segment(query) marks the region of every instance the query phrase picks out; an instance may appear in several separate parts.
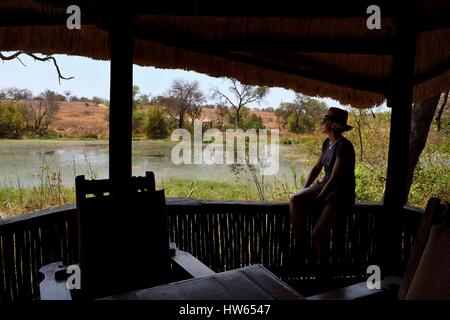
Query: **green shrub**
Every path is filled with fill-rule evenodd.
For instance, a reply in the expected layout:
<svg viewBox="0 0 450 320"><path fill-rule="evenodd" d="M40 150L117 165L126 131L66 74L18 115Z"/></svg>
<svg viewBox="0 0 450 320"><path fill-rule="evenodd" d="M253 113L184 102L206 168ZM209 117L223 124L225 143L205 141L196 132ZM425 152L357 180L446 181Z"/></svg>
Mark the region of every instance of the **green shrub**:
<svg viewBox="0 0 450 320"><path fill-rule="evenodd" d="M134 135L139 135L144 133L145 131L145 125L147 113L145 110L138 110L133 112L132 123L132 131Z"/></svg>
<svg viewBox="0 0 450 320"><path fill-rule="evenodd" d="M25 126L24 115L25 110L25 106L18 104L0 104L0 137L5 138L16 138L20 137Z"/></svg>
<svg viewBox="0 0 450 320"><path fill-rule="evenodd" d="M150 109L147 116L147 121L145 129L148 138L159 139L166 138L169 134L169 127L165 116L164 109L158 106Z"/></svg>

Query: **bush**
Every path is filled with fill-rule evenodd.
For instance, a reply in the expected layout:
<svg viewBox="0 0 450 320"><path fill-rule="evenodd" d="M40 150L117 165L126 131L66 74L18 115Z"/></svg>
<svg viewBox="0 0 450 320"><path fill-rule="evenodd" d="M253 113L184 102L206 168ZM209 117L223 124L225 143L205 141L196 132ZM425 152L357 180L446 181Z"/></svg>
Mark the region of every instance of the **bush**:
<svg viewBox="0 0 450 320"><path fill-rule="evenodd" d="M356 164L355 169L356 186L355 190L357 198L357 201L381 201L384 191L385 180L381 178L360 164Z"/></svg>
<svg viewBox="0 0 450 320"><path fill-rule="evenodd" d="M139 111L134 111L132 117L132 130L133 134L137 135L144 134L146 129L145 126L147 112L143 110L137 110Z"/></svg>
<svg viewBox="0 0 450 320"><path fill-rule="evenodd" d="M422 156L415 170L414 177L408 200L408 204L420 207L425 207L428 199L432 197L437 197L445 201L450 202L450 176L449 163L442 160L438 159L438 155L432 156L426 154Z"/></svg>
<svg viewBox="0 0 450 320"><path fill-rule="evenodd" d="M153 107L148 112L146 128L146 133L149 138L157 139L166 138L169 134L168 125L163 108L159 107Z"/></svg>
<svg viewBox="0 0 450 320"><path fill-rule="evenodd" d="M7 104L0 104L0 137L7 138L16 138L20 137L25 126L24 117L25 109L25 105Z"/></svg>

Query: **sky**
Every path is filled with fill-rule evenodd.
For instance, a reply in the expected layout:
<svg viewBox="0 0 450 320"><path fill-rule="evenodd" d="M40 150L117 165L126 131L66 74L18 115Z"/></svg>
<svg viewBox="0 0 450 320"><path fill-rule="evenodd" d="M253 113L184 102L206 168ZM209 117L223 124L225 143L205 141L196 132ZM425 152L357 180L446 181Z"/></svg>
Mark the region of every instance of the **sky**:
<svg viewBox="0 0 450 320"><path fill-rule="evenodd" d="M9 87L14 87L30 89L35 96L47 89L62 93L68 90L79 97L83 96L90 98L94 96L109 99L109 61L101 61L83 57L60 55L53 55L57 60L63 76L67 77L74 76L72 80L61 80L61 84L59 84L56 70L52 62L46 62L34 61L31 57L24 56L20 57L26 67L16 60L0 63L0 90ZM177 69L160 69L152 67L143 67L134 65L133 78L134 84L140 86L140 94L148 94L153 97L166 93L175 79L197 80L206 96L210 96L212 86L225 91L229 84L222 78L217 78L196 72ZM294 100L295 92L281 88L270 88L269 93L261 104L253 103L250 107L262 108L269 107L277 108L281 102L290 102ZM339 102L329 98L319 98L329 106L344 108ZM208 103L215 102L209 98Z"/></svg>

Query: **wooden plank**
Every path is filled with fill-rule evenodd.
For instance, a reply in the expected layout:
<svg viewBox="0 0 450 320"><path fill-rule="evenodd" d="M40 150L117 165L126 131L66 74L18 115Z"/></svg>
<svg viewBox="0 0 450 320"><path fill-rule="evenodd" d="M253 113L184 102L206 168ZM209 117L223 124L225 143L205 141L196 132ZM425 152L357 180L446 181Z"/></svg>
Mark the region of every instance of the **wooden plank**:
<svg viewBox="0 0 450 320"><path fill-rule="evenodd" d="M14 254L14 243L13 238L14 234L10 232L6 233L1 234L3 239L2 246L4 259L5 281L5 285L6 299L8 300L16 298L16 284L17 286L15 273Z"/></svg>
<svg viewBox="0 0 450 320"><path fill-rule="evenodd" d="M283 282L271 272L261 265L255 265L247 267L238 270L238 272L242 273L248 278L257 286L266 292L272 299L277 300L292 300L303 299L303 296L301 295L287 284Z"/></svg>
<svg viewBox="0 0 450 320"><path fill-rule="evenodd" d="M18 231L15 233L14 238L15 262L16 277L17 295L16 299L22 300L26 299L27 292L30 292L24 286L24 281L23 258L23 251L25 250L24 245L24 233L22 229L22 232Z"/></svg>
<svg viewBox="0 0 450 320"><path fill-rule="evenodd" d="M206 232L203 233L203 236L201 240L204 246L204 262L208 265L212 266L212 255L214 255L214 237L213 233L214 227L210 222L210 216L203 214L201 216L201 222Z"/></svg>
<svg viewBox="0 0 450 320"><path fill-rule="evenodd" d="M233 300L233 296L229 293L215 277L207 277L205 278L197 279L189 281L186 281L177 286L180 291L181 291L183 296L188 297L185 299L192 300Z"/></svg>
<svg viewBox="0 0 450 320"><path fill-rule="evenodd" d="M71 205L60 206L62 207L53 208L31 213L20 215L13 217L5 219L0 219L0 233L4 230L8 229L12 232L11 228L23 228L26 226L33 226L44 223L46 221L52 220L56 216L71 216L76 214L75 209L75 204L69 204Z"/></svg>
<svg viewBox="0 0 450 320"><path fill-rule="evenodd" d="M8 299L7 298L5 283L5 278L6 274L5 269L5 263L4 246L4 238L2 234L0 232L0 300L4 301Z"/></svg>
<svg viewBox="0 0 450 320"><path fill-rule="evenodd" d="M220 263L221 259L220 260L221 254L221 247L220 230L219 223L217 215L213 215L211 219L212 222L214 227L214 256L212 261L214 262L213 267L213 269L217 271L218 270L223 271L223 264Z"/></svg>
<svg viewBox="0 0 450 320"><path fill-rule="evenodd" d="M237 266L241 267L240 262L240 253L239 248L240 248L237 231L238 218L240 214L241 213L236 213L234 214L229 216L230 224L229 223L230 229L230 247L231 261L233 261L233 265L237 265Z"/></svg>
<svg viewBox="0 0 450 320"><path fill-rule="evenodd" d="M23 271L24 281L23 283L24 289L27 293L26 295L28 299L32 299L34 296L33 280L36 281L33 276L31 266L30 264L31 260L31 251L30 238L30 234L29 230L24 230L24 248L22 252L23 258Z"/></svg>
<svg viewBox="0 0 450 320"><path fill-rule="evenodd" d="M174 256L172 256L172 260L179 266L181 267L183 271L189 275L189 277L198 278L207 276L215 274L215 272L205 265L199 260L187 252L183 251L177 249Z"/></svg>
<svg viewBox="0 0 450 320"><path fill-rule="evenodd" d="M193 216L193 230L194 246L196 250L192 251L195 257L199 257L203 258L204 256L202 248L201 236L203 232L202 227L200 223L200 217L198 213Z"/></svg>
<svg viewBox="0 0 450 320"><path fill-rule="evenodd" d="M40 266L37 265L37 253L36 255L37 246L36 235L36 231L37 227L35 227L29 229L29 235L30 257L30 271L33 276L34 279L36 279L38 275L38 270ZM37 281L33 281L33 293L39 292L39 289Z"/></svg>
<svg viewBox="0 0 450 320"><path fill-rule="evenodd" d="M269 300L273 299L272 295L255 282L241 270L237 269L238 270L232 270L226 273L218 274L215 278L220 284L231 296L233 300ZM268 281L264 277L263 281Z"/></svg>
<svg viewBox="0 0 450 320"><path fill-rule="evenodd" d="M235 230L236 236L235 235L236 246L237 256L239 263L239 267L241 267L246 264L244 264L244 255L245 257L247 251L245 248L245 244L243 239L244 237L243 226L245 213L241 212L240 213L236 215L236 232Z"/></svg>
<svg viewBox="0 0 450 320"><path fill-rule="evenodd" d="M226 252L225 233L226 232L224 224L224 215L222 214L218 214L217 217L217 225L218 229L217 230L219 238L220 249L221 265L223 266L224 270L229 270L228 267L228 263L227 265L228 260Z"/></svg>
<svg viewBox="0 0 450 320"><path fill-rule="evenodd" d="M301 295L281 281L266 269L261 266L255 265L252 266L220 273L202 278L186 280L170 284L137 291L113 297L109 297L106 299L140 299L199 300L262 300L285 299L302 299Z"/></svg>
<svg viewBox="0 0 450 320"><path fill-rule="evenodd" d="M248 216L244 214L242 217L242 226L241 230L242 234L242 253L243 265L249 265L250 263L250 252L249 248L251 245L249 235L249 221Z"/></svg>
<svg viewBox="0 0 450 320"><path fill-rule="evenodd" d="M55 225L55 221L51 222L53 223L40 226L40 236L41 240L40 242L40 246L42 257L42 263L43 264L39 263L39 267L46 264L54 261L54 251L57 241L56 234L54 231Z"/></svg>

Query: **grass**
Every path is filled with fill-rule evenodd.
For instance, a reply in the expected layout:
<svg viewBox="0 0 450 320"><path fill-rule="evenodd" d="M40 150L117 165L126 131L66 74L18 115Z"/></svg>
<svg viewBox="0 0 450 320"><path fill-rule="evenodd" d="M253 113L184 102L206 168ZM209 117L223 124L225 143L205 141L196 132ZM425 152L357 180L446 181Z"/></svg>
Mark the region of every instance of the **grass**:
<svg viewBox="0 0 450 320"><path fill-rule="evenodd" d="M56 184L44 184L37 188L27 188L23 189L11 188L0 188L0 218L6 218L26 213L64 205L75 202L75 193L74 188L59 186ZM177 179L171 179L159 183L157 188L165 189L166 197L178 197L193 198L209 200L253 200L258 199L250 184L207 181L200 180L196 181Z"/></svg>
<svg viewBox="0 0 450 320"><path fill-rule="evenodd" d="M160 188L164 188L167 197L184 197L211 200L253 200L257 199L257 194L252 189L251 185L239 183L220 182L200 180L194 181L188 180L171 179L157 185Z"/></svg>

